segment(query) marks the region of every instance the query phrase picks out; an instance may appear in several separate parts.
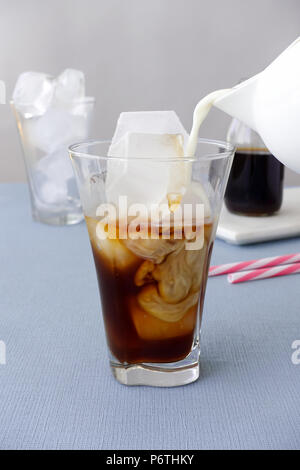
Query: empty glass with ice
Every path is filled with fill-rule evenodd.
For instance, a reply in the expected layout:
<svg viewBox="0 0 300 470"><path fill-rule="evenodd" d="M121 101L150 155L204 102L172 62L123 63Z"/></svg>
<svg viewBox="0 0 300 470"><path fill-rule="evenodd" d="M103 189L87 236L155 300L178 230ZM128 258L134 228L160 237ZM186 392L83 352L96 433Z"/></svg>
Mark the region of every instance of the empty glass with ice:
<svg viewBox="0 0 300 470"><path fill-rule="evenodd" d="M70 144L88 138L94 105L94 99L85 96L85 82L83 72L71 69L67 69L55 79L43 73L27 72L21 74L16 84L11 105L16 118L22 146L31 200L33 218L38 221L56 225L73 224L81 221L83 217L79 195L67 149Z"/></svg>
<svg viewBox="0 0 300 470"><path fill-rule="evenodd" d="M151 112L145 113L121 113L112 142L90 142L70 146L70 154L77 178L84 212L91 243L97 274L111 367L114 375L119 382L129 385L177 386L192 382L199 377L200 331L203 304L210 258L218 219L234 148L229 144L210 141L199 141L195 157L184 157L188 136L174 112Z"/></svg>

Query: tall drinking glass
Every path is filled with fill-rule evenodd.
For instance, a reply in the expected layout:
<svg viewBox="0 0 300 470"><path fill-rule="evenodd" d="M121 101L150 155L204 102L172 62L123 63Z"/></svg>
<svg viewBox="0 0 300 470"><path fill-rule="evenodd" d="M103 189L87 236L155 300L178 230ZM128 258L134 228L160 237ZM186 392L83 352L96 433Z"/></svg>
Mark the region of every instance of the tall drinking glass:
<svg viewBox="0 0 300 470"><path fill-rule="evenodd" d="M71 163L68 154L68 146L73 142L89 138L90 126L94 108L94 98L84 98L70 104L66 107L51 107L42 115L30 117L19 111L12 101L11 104L16 120L22 147L29 189L33 220L53 225L66 225L78 223L84 219L78 191Z"/></svg>
<svg viewBox="0 0 300 470"><path fill-rule="evenodd" d="M72 145L69 149L78 184L96 268L109 353L110 366L115 377L119 382L129 385L176 386L191 383L199 377L200 329L209 264L220 211L234 151L232 144L217 141L199 140L195 158L130 158L130 164L143 169L146 179L149 174L162 175L168 169L171 175L187 174L187 184L185 196L172 193L167 195L166 204L149 208L145 204L127 205L126 194L122 195L118 202L110 200L109 175L112 165L120 171L126 167L128 160L117 157L108 157L109 142L89 142ZM141 200L145 200L143 192L143 181L130 181L130 194L141 194Z"/></svg>

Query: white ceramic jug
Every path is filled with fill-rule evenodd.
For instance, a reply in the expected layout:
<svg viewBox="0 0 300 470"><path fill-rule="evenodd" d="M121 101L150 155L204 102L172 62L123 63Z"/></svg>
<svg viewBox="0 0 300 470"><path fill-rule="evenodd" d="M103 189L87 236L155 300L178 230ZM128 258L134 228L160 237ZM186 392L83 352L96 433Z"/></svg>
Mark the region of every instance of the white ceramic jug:
<svg viewBox="0 0 300 470"><path fill-rule="evenodd" d="M215 106L230 115L237 118L259 133L271 153L288 167L300 174L300 37L297 38L283 53L262 72L236 86L224 96L214 102Z"/></svg>

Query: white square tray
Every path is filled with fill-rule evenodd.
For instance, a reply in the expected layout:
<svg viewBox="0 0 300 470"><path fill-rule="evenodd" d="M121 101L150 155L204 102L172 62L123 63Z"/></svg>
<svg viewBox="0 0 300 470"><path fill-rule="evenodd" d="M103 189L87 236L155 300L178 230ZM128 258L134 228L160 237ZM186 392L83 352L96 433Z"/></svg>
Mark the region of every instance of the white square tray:
<svg viewBox="0 0 300 470"><path fill-rule="evenodd" d="M217 233L217 237L230 243L239 245L265 241L290 237L300 235L300 187L284 188L283 203L279 212L274 215L265 217L251 217L236 215L229 212L226 208L224 203L221 213Z"/></svg>

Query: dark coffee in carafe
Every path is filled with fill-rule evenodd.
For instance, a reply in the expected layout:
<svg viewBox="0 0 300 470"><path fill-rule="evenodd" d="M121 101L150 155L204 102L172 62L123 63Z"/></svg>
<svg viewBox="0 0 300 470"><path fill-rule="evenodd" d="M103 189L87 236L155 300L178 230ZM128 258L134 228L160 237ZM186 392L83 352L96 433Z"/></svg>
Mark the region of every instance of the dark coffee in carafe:
<svg viewBox="0 0 300 470"><path fill-rule="evenodd" d="M238 148L235 155L225 195L225 203L227 207L231 212L256 216L272 214L280 209L282 202L284 167L267 149L251 148Z"/></svg>
<svg viewBox="0 0 300 470"><path fill-rule="evenodd" d="M229 128L227 136L227 140L237 147L231 170L225 195L225 203L229 211L238 214L252 216L259 216L270 215L278 211L282 205L283 189L284 166L271 154L262 140L259 134L238 120L233 119Z"/></svg>

